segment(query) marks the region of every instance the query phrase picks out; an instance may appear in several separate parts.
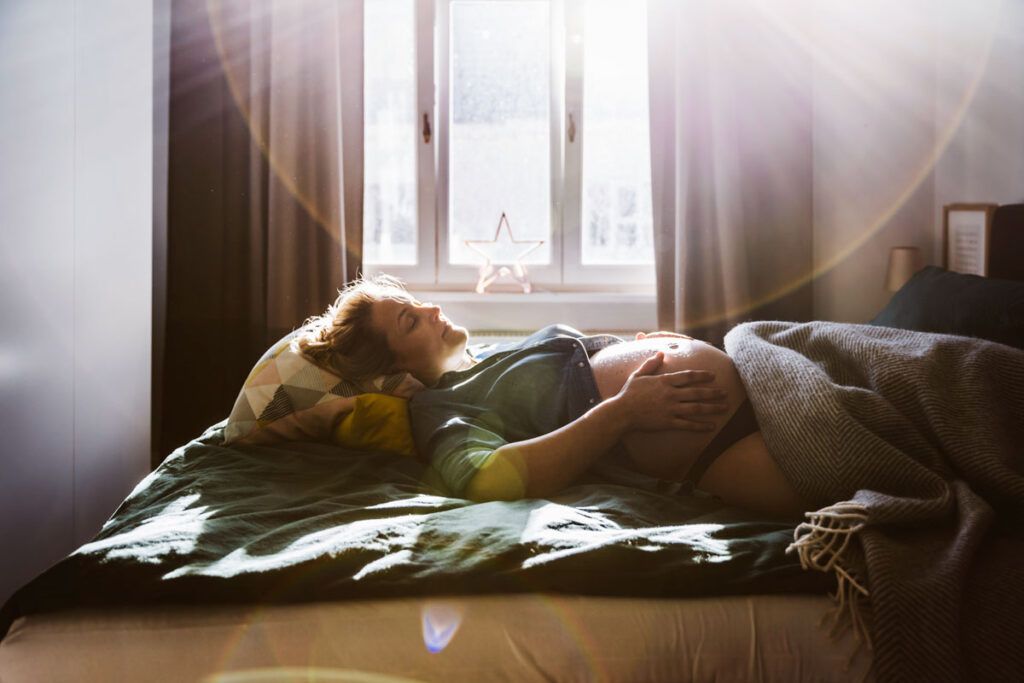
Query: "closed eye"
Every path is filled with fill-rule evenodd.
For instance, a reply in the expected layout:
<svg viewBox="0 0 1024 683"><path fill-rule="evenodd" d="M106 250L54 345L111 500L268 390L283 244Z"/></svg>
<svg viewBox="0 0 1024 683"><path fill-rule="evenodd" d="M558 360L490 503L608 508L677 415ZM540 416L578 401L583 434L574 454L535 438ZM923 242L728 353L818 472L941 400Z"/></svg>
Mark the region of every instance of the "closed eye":
<svg viewBox="0 0 1024 683"><path fill-rule="evenodd" d="M399 310L397 317L397 325L407 333L411 331L416 326L416 316L411 311L409 306L402 306ZM403 318L407 319L411 322L407 325L403 320Z"/></svg>
<svg viewBox="0 0 1024 683"><path fill-rule="evenodd" d="M404 308L403 313L407 320L411 321L406 325L405 330L407 333L412 331L415 327L417 325L418 317L414 312L412 307L408 306Z"/></svg>

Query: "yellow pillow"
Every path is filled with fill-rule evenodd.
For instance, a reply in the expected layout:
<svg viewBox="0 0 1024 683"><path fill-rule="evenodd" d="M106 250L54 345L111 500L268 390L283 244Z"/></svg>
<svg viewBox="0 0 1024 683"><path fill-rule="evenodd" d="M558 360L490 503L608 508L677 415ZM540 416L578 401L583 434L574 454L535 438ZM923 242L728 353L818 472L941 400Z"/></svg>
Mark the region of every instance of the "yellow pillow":
<svg viewBox="0 0 1024 683"><path fill-rule="evenodd" d="M336 444L349 448L360 450L382 450L416 457L407 407L408 399L384 394L367 393L355 396L355 405L351 412L346 415L334 430L333 439Z"/></svg>

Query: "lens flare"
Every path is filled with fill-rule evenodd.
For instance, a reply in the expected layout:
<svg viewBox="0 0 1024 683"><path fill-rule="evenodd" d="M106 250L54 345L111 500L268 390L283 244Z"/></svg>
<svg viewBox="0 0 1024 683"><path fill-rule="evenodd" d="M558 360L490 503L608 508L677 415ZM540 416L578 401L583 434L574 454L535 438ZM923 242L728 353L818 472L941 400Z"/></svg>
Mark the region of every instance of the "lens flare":
<svg viewBox="0 0 1024 683"><path fill-rule="evenodd" d="M462 608L449 603L432 602L424 605L421 610L422 620L422 632L424 643L428 651L432 653L438 653L445 649L454 637L462 622Z"/></svg>
<svg viewBox="0 0 1024 683"><path fill-rule="evenodd" d="M842 202L869 208L856 220L861 227L816 254L810 268L755 297L699 315L688 316L682 310L681 328L699 328L741 318L758 308L778 300L824 276L845 263L890 224L932 174L961 127L989 67L1003 4L1000 0L988 0L959 6L959 21L930 25L922 5L900 5L897 12L887 3L816 5L809 15L801 2L790 6L796 10L782 11L776 2L748 2L743 11L805 54L822 78L838 85L853 107L868 103L881 112L887 102L893 109L871 125L887 138L891 155L875 173L892 179L888 185L865 192L863 187L840 190ZM922 149L900 156L902 136L912 125L913 108L928 113L935 107L934 94L922 84L899 81L898 74L929 65L934 68L936 81L945 79L954 97L947 112L921 124L934 125L932 141ZM816 23L823 19L840 23L838 42ZM855 117L844 133L852 139L863 134ZM913 86L921 89L921 101L899 99ZM952 46L966 41L970 47L936 51L935 46ZM738 44L734 50L759 49ZM781 71L780 76L796 77Z"/></svg>
<svg viewBox="0 0 1024 683"><path fill-rule="evenodd" d="M260 129L267 125L268 113L263 111L258 121L253 110L253 101L269 97L270 83L258 84L258 79L251 74L252 62L260 60L273 60L271 42L259 43L253 38L253 46L249 47L247 36L241 43L245 50L236 45L239 35L244 36L251 30L249 24L253 22L250 16L235 17L231 16L231 5L220 0L206 0L206 15L218 57L220 69L226 81L230 95L248 130L250 139L266 161L273 175L287 190L322 230L337 241L341 232L337 223L340 217L332 217L332 207L321 205L330 198L318 199L318 187L300 187L299 176L288 165L288 161L269 144L270 131L264 132ZM329 25L338 19L334 16L321 16L325 9L321 7L302 15L301 23L296 20L296 14L289 15L293 22L288 25L275 25L270 32L280 35L279 40L295 40L309 26ZM317 131L326 130L324 122L318 122L314 127ZM251 12L273 12L254 5ZM332 55L325 55L323 59L330 59Z"/></svg>

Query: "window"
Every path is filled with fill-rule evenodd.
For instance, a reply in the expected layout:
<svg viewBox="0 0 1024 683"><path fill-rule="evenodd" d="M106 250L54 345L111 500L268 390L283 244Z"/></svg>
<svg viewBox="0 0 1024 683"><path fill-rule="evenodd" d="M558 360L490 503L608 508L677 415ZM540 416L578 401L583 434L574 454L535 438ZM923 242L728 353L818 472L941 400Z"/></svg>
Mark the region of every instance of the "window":
<svg viewBox="0 0 1024 683"><path fill-rule="evenodd" d="M417 264L417 177L415 24L412 12L414 0L372 0L364 5L365 42L364 56L364 258L366 262L410 266Z"/></svg>
<svg viewBox="0 0 1024 683"><path fill-rule="evenodd" d="M365 1L365 119L364 261L367 272L387 271L423 288L471 289L482 257L465 241L493 239L503 212L516 241L533 242L492 252L495 264L509 263L532 247L522 258L535 285L552 291L619 288L650 289L654 282L649 148L645 3L632 0L369 0Z"/></svg>
<svg viewBox="0 0 1024 683"><path fill-rule="evenodd" d="M640 265L653 263L653 253L646 43L646 19L643 11L625 11L621 4L609 2L587 2L585 15L583 119L587 122L586 145L583 149L581 218L584 228L581 237L583 265L627 263Z"/></svg>

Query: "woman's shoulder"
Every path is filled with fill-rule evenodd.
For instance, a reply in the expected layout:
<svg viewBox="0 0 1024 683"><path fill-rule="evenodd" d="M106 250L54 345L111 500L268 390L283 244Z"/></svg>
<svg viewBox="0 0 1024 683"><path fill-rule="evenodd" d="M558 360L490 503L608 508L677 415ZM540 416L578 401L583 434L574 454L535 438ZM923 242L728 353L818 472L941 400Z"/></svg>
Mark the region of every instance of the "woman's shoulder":
<svg viewBox="0 0 1024 683"><path fill-rule="evenodd" d="M469 350L474 359L480 361L504 352L511 352L530 348L552 339L569 337L577 339L585 337L585 334L568 325L560 324L551 324L521 339L494 343L481 343L470 345Z"/></svg>
<svg viewBox="0 0 1024 683"><path fill-rule="evenodd" d="M533 339L540 341L550 338L559 337L566 337L581 338L586 336L584 333L568 325L560 323L555 323L542 328L528 337L528 340Z"/></svg>
<svg viewBox="0 0 1024 683"><path fill-rule="evenodd" d="M508 344L506 348L513 349L524 349L552 339L568 337L578 339L587 335L570 326L559 323L555 323L542 328L520 340Z"/></svg>

